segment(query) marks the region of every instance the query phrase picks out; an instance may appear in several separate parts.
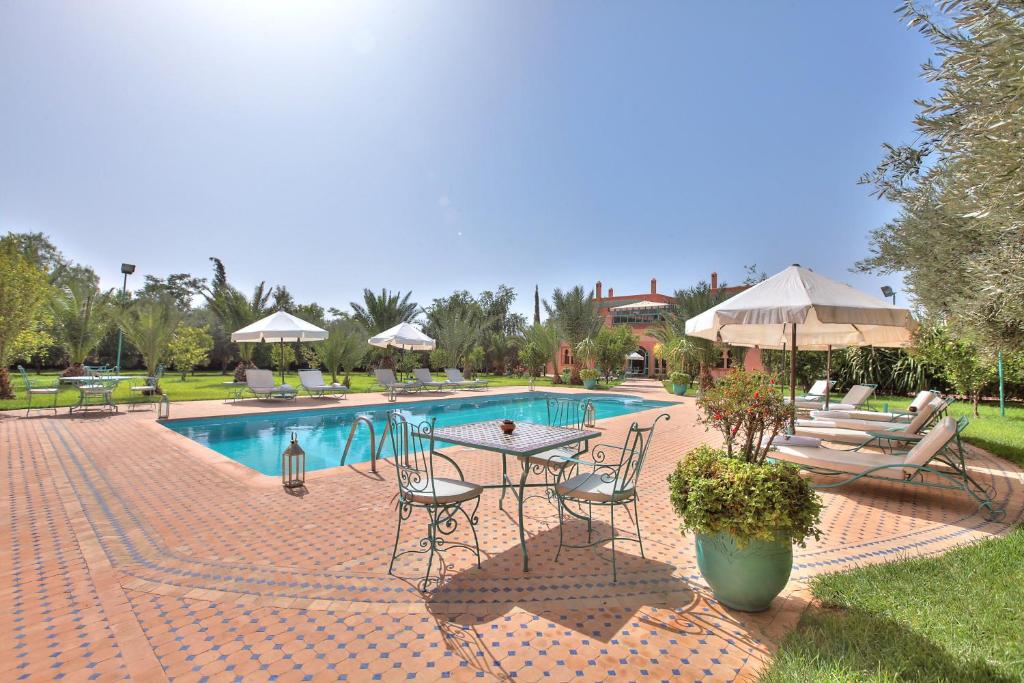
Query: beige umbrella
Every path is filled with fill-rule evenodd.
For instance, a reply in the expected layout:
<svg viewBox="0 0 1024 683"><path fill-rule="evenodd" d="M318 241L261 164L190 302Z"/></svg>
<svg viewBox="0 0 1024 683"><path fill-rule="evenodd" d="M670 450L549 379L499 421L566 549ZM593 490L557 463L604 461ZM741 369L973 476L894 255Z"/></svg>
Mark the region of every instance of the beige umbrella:
<svg viewBox="0 0 1024 683"><path fill-rule="evenodd" d="M285 343L318 341L327 339L328 335L327 331L283 311L278 311L231 334L231 341L244 343L271 342L279 342L282 347L281 380L284 384L284 358L283 347Z"/></svg>
<svg viewBox="0 0 1024 683"><path fill-rule="evenodd" d="M795 264L687 321L685 334L738 346L781 347L785 344L790 350L790 397L795 402L796 354L797 349L825 349L829 347L862 346L901 347L911 345L913 332L918 326L908 309L896 307L844 284Z"/></svg>

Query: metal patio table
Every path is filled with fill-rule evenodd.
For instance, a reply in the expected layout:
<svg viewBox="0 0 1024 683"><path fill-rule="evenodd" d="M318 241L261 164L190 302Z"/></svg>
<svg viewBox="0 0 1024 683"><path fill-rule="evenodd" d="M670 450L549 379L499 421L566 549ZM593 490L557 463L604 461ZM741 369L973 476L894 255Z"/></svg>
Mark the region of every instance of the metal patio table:
<svg viewBox="0 0 1024 683"><path fill-rule="evenodd" d="M436 441L498 453L502 455L502 483L483 485L482 488L502 488L502 501L498 504L502 510L505 490L509 488L518 500L518 520L524 572L529 572L523 509L526 488L545 487L546 483L527 483L531 469L541 475L547 466L530 464L528 457L553 449L571 446L584 442L582 453L589 449L589 440L601 436L601 431L589 429L576 429L552 426L528 422L516 422L516 428L511 435L504 434L500 427L502 420L489 420L459 425L435 428L434 437ZM519 459L522 469L518 484L514 483L508 473L507 456L515 456Z"/></svg>
<svg viewBox="0 0 1024 683"><path fill-rule="evenodd" d="M69 407L69 413L73 412L77 409L83 409L87 407L86 402L86 395L83 390L83 386L87 385L91 382L109 382L117 384L123 381L129 381L138 378L138 375L86 375L62 377L61 381L73 384L79 388L80 394L78 403L74 406ZM115 406L112 399L103 405Z"/></svg>

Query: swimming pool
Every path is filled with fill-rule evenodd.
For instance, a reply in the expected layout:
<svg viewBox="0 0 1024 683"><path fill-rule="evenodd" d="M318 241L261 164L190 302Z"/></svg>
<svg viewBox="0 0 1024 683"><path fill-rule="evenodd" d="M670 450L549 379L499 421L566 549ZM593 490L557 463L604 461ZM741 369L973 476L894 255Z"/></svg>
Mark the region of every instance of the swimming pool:
<svg viewBox="0 0 1024 683"><path fill-rule="evenodd" d="M645 400L623 394L530 392L489 396L485 395L387 405L318 409L267 414L172 420L162 423L165 427L183 435L231 459L267 475L280 475L280 456L294 432L306 454L308 471L338 466L355 416L365 416L372 420L377 437L382 433L388 410L401 410L413 424L436 417L438 427L492 419L508 419L544 423L547 419L546 400L551 397L589 399L594 403L597 420L674 404L668 402ZM346 464L369 461L370 453L369 430L360 427L353 441ZM385 447L385 455L390 453L389 447Z"/></svg>

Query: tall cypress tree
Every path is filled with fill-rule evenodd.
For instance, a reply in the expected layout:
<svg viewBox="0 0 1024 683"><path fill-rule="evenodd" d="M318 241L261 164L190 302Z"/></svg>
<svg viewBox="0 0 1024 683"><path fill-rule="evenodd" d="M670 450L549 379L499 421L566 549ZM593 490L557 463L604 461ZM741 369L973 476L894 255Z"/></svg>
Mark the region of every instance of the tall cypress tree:
<svg viewBox="0 0 1024 683"><path fill-rule="evenodd" d="M534 324L540 324L540 304L539 289L539 285L535 285L534 310Z"/></svg>

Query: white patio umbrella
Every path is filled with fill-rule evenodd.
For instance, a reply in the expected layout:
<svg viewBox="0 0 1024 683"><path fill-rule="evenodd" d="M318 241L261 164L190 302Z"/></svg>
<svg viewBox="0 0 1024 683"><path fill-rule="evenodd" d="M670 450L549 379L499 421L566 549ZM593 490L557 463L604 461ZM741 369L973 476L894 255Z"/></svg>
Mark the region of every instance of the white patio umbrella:
<svg viewBox="0 0 1024 683"><path fill-rule="evenodd" d="M312 324L283 311L278 311L231 334L231 341L245 343L272 342L279 342L282 348L281 380L284 384L284 356L283 347L285 343L298 342L320 341L328 338L327 331Z"/></svg>
<svg viewBox="0 0 1024 683"><path fill-rule="evenodd" d="M732 345L779 348L785 345L790 349L790 400L795 401L796 352L799 348L814 349L851 346L903 347L911 344L913 331L919 326L908 309L896 307L844 284L795 264L687 321L686 334Z"/></svg>
<svg viewBox="0 0 1024 683"><path fill-rule="evenodd" d="M403 322L368 339L368 343L374 346L383 348L392 347L402 349L403 351L412 350L428 351L436 348L436 341L426 335L416 327L407 322Z"/></svg>

